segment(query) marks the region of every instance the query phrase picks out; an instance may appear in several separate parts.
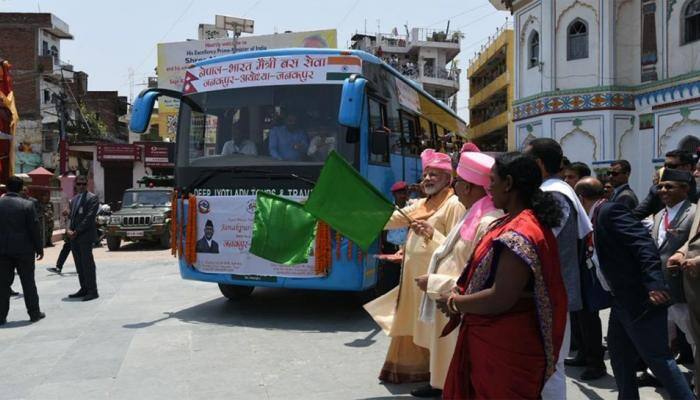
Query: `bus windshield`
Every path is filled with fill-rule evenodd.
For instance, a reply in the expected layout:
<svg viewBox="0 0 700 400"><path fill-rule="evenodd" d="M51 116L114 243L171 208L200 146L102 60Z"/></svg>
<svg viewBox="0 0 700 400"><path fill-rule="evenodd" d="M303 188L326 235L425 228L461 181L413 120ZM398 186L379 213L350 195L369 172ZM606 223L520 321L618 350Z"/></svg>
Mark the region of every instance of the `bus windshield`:
<svg viewBox="0 0 700 400"><path fill-rule="evenodd" d="M188 101L181 102L178 138L178 166L211 167L266 165L305 165L322 164L331 150L336 150L352 163L355 152L355 144L345 143L345 129L338 124L337 119L341 89L341 85L319 84L317 85L269 86L219 90L188 95Z"/></svg>

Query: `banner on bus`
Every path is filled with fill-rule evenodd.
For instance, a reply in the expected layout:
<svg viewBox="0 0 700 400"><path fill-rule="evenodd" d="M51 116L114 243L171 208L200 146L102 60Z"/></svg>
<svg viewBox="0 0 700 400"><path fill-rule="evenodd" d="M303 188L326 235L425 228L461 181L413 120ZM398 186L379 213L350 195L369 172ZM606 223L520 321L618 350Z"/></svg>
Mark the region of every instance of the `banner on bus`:
<svg viewBox="0 0 700 400"><path fill-rule="evenodd" d="M231 38L224 38L208 40L192 40L169 43L158 43L157 67L158 87L180 91L184 87L185 71L194 63L214 57L227 55L245 51L250 51L287 48L337 48L337 31L334 29L293 32L266 35L242 36L235 40ZM164 138L169 137L174 139L177 119L178 101L167 97L160 97L159 102L159 135Z"/></svg>
<svg viewBox="0 0 700 400"><path fill-rule="evenodd" d="M183 93L186 94L236 88L283 85L323 84L339 84L352 74L361 73L361 59L355 56L343 55L334 56L324 55L294 55L290 56L274 56L222 62L194 67L186 72Z"/></svg>
<svg viewBox="0 0 700 400"><path fill-rule="evenodd" d="M302 264L288 265L277 264L254 255L249 252L251 242L256 203L256 196L197 196L198 213L197 220L197 260L194 267L199 271L209 273L306 278L311 278L320 276L315 269L315 263L313 255L309 256L308 261ZM289 197L294 201L305 200L301 197Z"/></svg>

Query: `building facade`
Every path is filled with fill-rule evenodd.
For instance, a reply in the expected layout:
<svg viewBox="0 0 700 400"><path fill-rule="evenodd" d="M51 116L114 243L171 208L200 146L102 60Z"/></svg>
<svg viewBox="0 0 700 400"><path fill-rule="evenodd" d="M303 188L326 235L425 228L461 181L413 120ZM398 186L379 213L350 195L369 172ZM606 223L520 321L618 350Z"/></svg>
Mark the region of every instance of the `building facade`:
<svg viewBox="0 0 700 400"><path fill-rule="evenodd" d="M40 166L56 171L60 163L61 116L68 143L103 142L128 142L128 131L126 127L126 98L118 95L117 91L88 91L88 73L74 70L73 66L61 60L61 41L73 39L67 24L51 13L0 13L0 58L9 60L13 66L14 90L19 121L15 134L13 146L15 153L15 173L26 173ZM69 170L83 170L80 150L65 151Z"/></svg>
<svg viewBox="0 0 700 400"><path fill-rule="evenodd" d="M457 65L456 58L460 51L461 33L457 32L448 33L444 31L421 28L413 28L404 35L398 34L395 28L394 33L388 34L378 33L374 35L366 34L355 34L351 39L351 48L368 52L379 57L401 73L415 81L432 96L442 101L454 110L457 110L457 93L459 89L459 80L460 70Z"/></svg>
<svg viewBox="0 0 700 400"><path fill-rule="evenodd" d="M512 104L514 92L513 80L514 62L514 31L510 28L504 25L470 62L467 70L469 83L469 111L470 115L468 133L469 140L478 145L480 149L486 151L503 152L515 146L515 141L512 118Z"/></svg>
<svg viewBox="0 0 700 400"><path fill-rule="evenodd" d="M514 18L515 43L514 100L513 106L514 138L513 148L521 148L535 137L550 137L559 141L570 160L586 162L595 169L606 169L614 159L628 159L633 169L630 184L639 195L646 193L655 167L663 163L664 153L680 148L696 152L700 143L700 0L490 0L497 9L510 9Z"/></svg>
<svg viewBox="0 0 700 400"><path fill-rule="evenodd" d="M55 152L58 148L52 148L52 138L57 136L59 122L54 100L56 95L63 93L61 81L65 78L72 79L72 67L61 61L61 41L73 39L67 24L52 14L42 13L0 13L0 58L8 60L13 66L14 90L19 119L15 135L15 173L24 173L51 162L51 151Z"/></svg>

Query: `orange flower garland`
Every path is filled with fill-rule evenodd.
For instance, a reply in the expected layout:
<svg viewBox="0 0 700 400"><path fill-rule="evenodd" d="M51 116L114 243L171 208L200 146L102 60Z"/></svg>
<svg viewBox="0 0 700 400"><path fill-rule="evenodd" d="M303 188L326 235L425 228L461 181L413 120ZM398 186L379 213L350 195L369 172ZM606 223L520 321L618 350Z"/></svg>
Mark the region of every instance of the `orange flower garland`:
<svg viewBox="0 0 700 400"><path fill-rule="evenodd" d="M171 208L170 237L171 255L177 257L178 245L178 207L178 197L177 192L175 189L172 194L171 202L172 210Z"/></svg>
<svg viewBox="0 0 700 400"><path fill-rule="evenodd" d="M330 227L325 223L321 221L318 221L317 226L315 246L315 273L321 275L327 275L331 264L331 247L330 233L331 235Z"/></svg>
<svg viewBox="0 0 700 400"><path fill-rule="evenodd" d="M196 196L190 193L188 201L188 219L186 241L187 245L185 254L187 265L194 265L196 261L196 235L197 207Z"/></svg>
<svg viewBox="0 0 700 400"><path fill-rule="evenodd" d="M353 259L353 242L348 239L347 255L347 259L350 261L354 260Z"/></svg>
<svg viewBox="0 0 700 400"><path fill-rule="evenodd" d="M337 260L340 260L341 256L341 245L342 237L341 235L337 230L335 236L336 247L335 252L335 256Z"/></svg>

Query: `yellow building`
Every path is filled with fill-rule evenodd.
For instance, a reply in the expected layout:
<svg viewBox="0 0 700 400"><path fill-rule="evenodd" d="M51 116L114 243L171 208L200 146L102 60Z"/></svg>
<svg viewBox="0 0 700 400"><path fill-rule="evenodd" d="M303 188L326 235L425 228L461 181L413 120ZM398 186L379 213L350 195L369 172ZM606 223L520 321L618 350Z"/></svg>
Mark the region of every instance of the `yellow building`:
<svg viewBox="0 0 700 400"><path fill-rule="evenodd" d="M512 114L512 103L514 95L514 31L507 27L502 27L496 34L469 63L468 76L470 92L469 105L470 115L468 133L469 140L475 143L484 151L505 151L515 149L515 144Z"/></svg>

